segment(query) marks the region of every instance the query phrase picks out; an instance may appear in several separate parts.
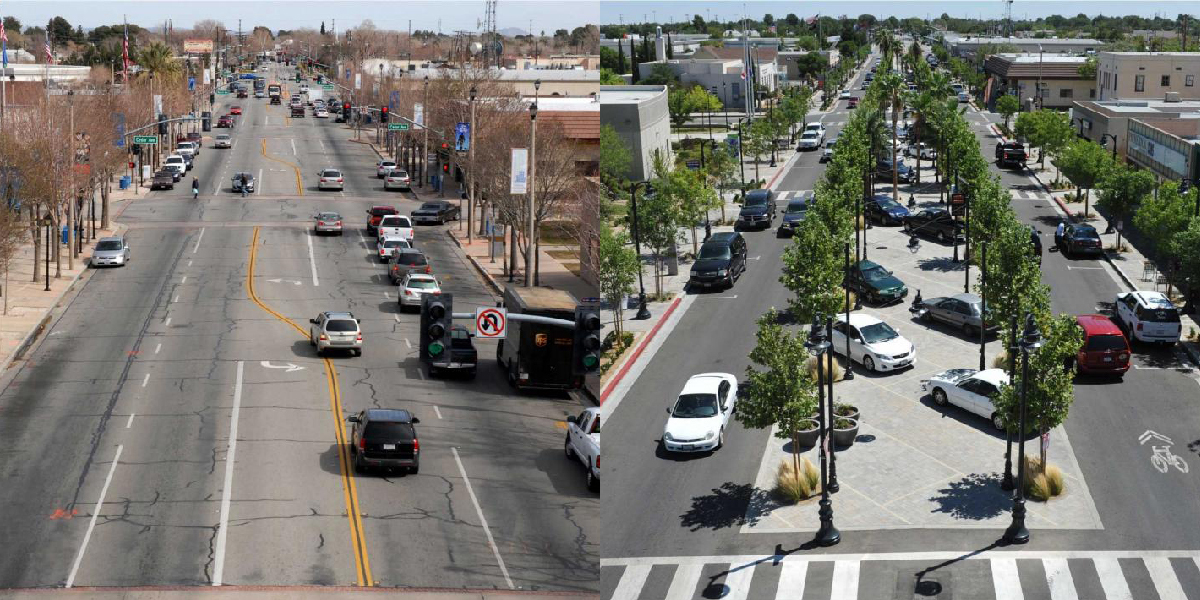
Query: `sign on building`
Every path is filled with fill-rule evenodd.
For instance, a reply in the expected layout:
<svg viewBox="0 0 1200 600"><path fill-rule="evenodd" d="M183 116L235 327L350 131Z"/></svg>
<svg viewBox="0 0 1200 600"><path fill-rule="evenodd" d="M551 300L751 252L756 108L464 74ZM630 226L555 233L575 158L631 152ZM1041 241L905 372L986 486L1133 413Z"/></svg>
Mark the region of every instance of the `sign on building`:
<svg viewBox="0 0 1200 600"><path fill-rule="evenodd" d="M212 53L214 48L214 43L212 40L192 39L184 39L183 50L186 53L194 53L198 54L207 53Z"/></svg>

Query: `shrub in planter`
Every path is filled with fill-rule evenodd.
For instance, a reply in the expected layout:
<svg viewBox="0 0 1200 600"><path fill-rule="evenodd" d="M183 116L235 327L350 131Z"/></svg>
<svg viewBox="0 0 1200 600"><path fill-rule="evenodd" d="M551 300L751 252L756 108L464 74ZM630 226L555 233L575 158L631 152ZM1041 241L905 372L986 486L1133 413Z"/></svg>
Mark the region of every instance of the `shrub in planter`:
<svg viewBox="0 0 1200 600"><path fill-rule="evenodd" d="M821 360L818 367L818 362L815 357L810 357L806 363L806 367L813 380L817 381L819 368L821 377L827 377L829 373L826 359ZM838 361L833 361L833 381L839 381L843 379L844 372Z"/></svg>
<svg viewBox="0 0 1200 600"><path fill-rule="evenodd" d="M859 420L860 411L857 407L847 404L835 402L834 409L834 416L844 419L852 419L856 421Z"/></svg>
<svg viewBox="0 0 1200 600"><path fill-rule="evenodd" d="M801 460L798 473L791 460L786 459L780 462L776 476L775 495L782 501L793 504L812 497L819 492L819 472L808 458L804 456Z"/></svg>
<svg viewBox="0 0 1200 600"><path fill-rule="evenodd" d="M1026 457L1026 492L1029 497L1041 501L1045 501L1062 494L1065 490L1065 484L1064 477L1060 469L1050 464L1044 468L1039 458Z"/></svg>
<svg viewBox="0 0 1200 600"><path fill-rule="evenodd" d="M807 427L807 429L800 429L797 433L795 441L798 445L804 448L810 448L816 445L818 439L820 434L819 421L814 418L803 420L801 427Z"/></svg>
<svg viewBox="0 0 1200 600"><path fill-rule="evenodd" d="M847 447L853 445L859 429L859 423L857 419L840 417L835 419L833 434L833 443L838 446Z"/></svg>

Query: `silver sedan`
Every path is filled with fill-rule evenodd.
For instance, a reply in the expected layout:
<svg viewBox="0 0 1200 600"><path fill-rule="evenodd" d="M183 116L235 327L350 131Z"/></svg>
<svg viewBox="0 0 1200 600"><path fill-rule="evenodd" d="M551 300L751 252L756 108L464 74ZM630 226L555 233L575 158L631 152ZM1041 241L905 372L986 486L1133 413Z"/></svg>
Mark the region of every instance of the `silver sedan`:
<svg viewBox="0 0 1200 600"><path fill-rule="evenodd" d="M336 190L344 190L344 178L341 172L336 169L324 169L318 172L318 189L321 190L331 189Z"/></svg>
<svg viewBox="0 0 1200 600"><path fill-rule="evenodd" d="M123 238L124 237L105 237L100 239L95 248L90 262L92 266L125 266L130 259L130 250L128 245Z"/></svg>
<svg viewBox="0 0 1200 600"><path fill-rule="evenodd" d="M318 235L324 233L335 233L340 236L343 235L343 221L341 215L335 212L320 212L314 216L315 223L314 226L314 233Z"/></svg>

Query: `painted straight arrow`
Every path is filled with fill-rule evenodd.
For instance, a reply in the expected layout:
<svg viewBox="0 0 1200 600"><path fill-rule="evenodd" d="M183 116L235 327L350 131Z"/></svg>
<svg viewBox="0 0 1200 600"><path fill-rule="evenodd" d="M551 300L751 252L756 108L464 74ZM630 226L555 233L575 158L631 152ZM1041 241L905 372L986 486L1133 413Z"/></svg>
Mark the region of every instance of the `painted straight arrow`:
<svg viewBox="0 0 1200 600"><path fill-rule="evenodd" d="M266 281L276 283L290 283L297 286L301 285L302 282L298 280L290 280L275 278L277 279L270 279Z"/></svg>
<svg viewBox="0 0 1200 600"><path fill-rule="evenodd" d="M266 368L273 369L284 369L288 373L304 369L304 367L295 365L291 363L287 363L280 365L275 365L268 361L261 361L260 365Z"/></svg>

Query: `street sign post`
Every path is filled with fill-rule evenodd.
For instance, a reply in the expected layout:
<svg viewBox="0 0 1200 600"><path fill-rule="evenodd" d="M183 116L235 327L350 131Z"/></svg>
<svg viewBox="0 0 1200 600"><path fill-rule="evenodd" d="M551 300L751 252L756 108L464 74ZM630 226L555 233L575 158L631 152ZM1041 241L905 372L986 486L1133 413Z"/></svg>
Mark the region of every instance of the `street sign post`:
<svg viewBox="0 0 1200 600"><path fill-rule="evenodd" d="M333 91L335 86L330 84L323 84L322 87L324 91Z"/></svg>
<svg viewBox="0 0 1200 600"><path fill-rule="evenodd" d="M506 324L507 318L506 313L506 309L502 308L484 307L478 307L476 314L476 326L477 332L476 337L490 339L505 339Z"/></svg>
<svg viewBox="0 0 1200 600"><path fill-rule="evenodd" d="M231 92L230 91L226 89L219 89L214 92L218 95L227 95Z"/></svg>
<svg viewBox="0 0 1200 600"><path fill-rule="evenodd" d="M158 145L158 136L151 135L149 136L133 136L133 143L137 144L154 145Z"/></svg>
<svg viewBox="0 0 1200 600"><path fill-rule="evenodd" d="M407 131L409 128L409 124L405 123L394 123L388 122L388 130L393 131Z"/></svg>

